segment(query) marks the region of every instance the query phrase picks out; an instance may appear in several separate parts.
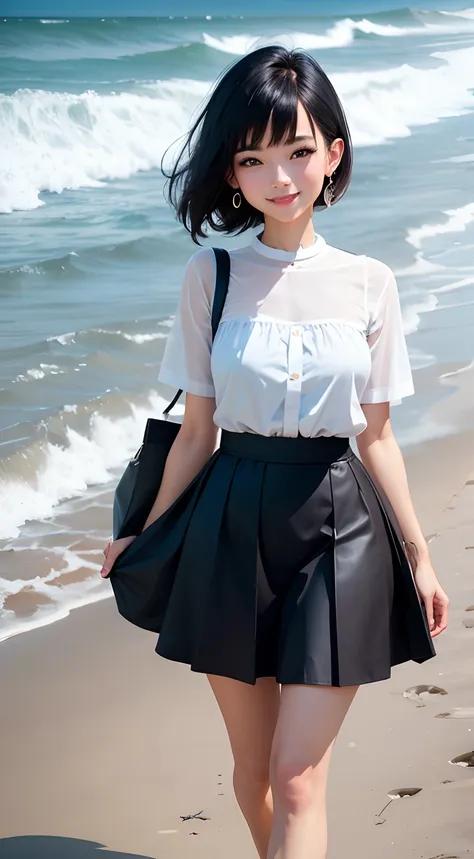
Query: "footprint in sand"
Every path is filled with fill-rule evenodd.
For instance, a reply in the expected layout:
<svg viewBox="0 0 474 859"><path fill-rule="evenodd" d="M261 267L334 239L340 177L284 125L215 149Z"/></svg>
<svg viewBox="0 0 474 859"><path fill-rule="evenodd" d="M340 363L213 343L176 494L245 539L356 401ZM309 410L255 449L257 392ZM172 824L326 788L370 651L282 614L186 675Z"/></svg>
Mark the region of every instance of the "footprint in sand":
<svg viewBox="0 0 474 859"><path fill-rule="evenodd" d="M423 699L422 695L444 695L448 694L445 689L434 685L417 685L408 688L403 692L403 697L415 702L417 707L425 707L426 703Z"/></svg>
<svg viewBox="0 0 474 859"><path fill-rule="evenodd" d="M457 781L449 780L444 780L441 784L444 789L451 790L467 790L471 791L474 786L474 778L463 778Z"/></svg>
<svg viewBox="0 0 474 859"><path fill-rule="evenodd" d="M465 628L474 628L474 617L472 618L465 618L462 622ZM474 612L474 604L470 605L465 608L465 612ZM474 547L465 547L468 548L474 548Z"/></svg>
<svg viewBox="0 0 474 859"><path fill-rule="evenodd" d="M466 854L466 852L454 854L450 853L448 854L442 853L444 854L438 854L435 856L429 857L429 859L471 859L472 855L468 850Z"/></svg>
<svg viewBox="0 0 474 859"><path fill-rule="evenodd" d="M462 707L458 708L454 708L450 711L437 714L434 718L443 719L474 719L474 707Z"/></svg>
<svg viewBox="0 0 474 859"><path fill-rule="evenodd" d="M463 767L474 767L474 751L472 751L458 756L449 761L449 763Z"/></svg>
<svg viewBox="0 0 474 859"><path fill-rule="evenodd" d="M460 854L438 854L437 856L431 857L429 858L432 859L461 859L461 858Z"/></svg>
<svg viewBox="0 0 474 859"><path fill-rule="evenodd" d="M380 825L386 822L386 818L381 817L382 814L391 804L395 800L414 797L421 792L422 788L416 787L412 787L408 788L397 788L390 791L386 794L389 798L389 802L384 805L380 812L375 815L374 822L375 825Z"/></svg>

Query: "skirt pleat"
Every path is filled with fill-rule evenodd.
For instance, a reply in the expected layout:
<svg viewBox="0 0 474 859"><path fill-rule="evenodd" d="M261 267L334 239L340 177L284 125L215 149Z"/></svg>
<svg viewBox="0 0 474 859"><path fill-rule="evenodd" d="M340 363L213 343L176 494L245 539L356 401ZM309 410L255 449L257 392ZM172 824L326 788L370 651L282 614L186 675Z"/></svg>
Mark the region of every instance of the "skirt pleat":
<svg viewBox="0 0 474 859"><path fill-rule="evenodd" d="M391 662L390 643L390 629L394 574L391 551L383 518L377 499L373 492L364 493L351 467L351 462L335 463L331 468L331 482L334 510L334 545L335 611L337 622L338 685L352 685L354 678L360 683L371 682L388 676Z"/></svg>
<svg viewBox="0 0 474 859"><path fill-rule="evenodd" d="M155 651L168 659L187 663L194 671L225 676L251 684L264 675L274 677L280 683L351 686L389 678L392 665L409 660L423 662L435 653L394 512L361 463L343 440L314 439L311 447L295 439L236 438L241 434L222 434L230 440L227 450L225 443L170 509L126 550L120 573L127 569L127 554L135 569L142 559L144 573L169 567L169 594ZM314 451L314 461L298 460L298 451ZM337 459L324 462L334 449Z"/></svg>
<svg viewBox="0 0 474 859"><path fill-rule="evenodd" d="M258 543L260 497L265 463L245 460L237 470L227 498L219 539L219 545L205 615L205 630L197 653L196 670L206 671L206 665L213 665L213 671L208 673L221 674L230 671L232 676L237 675L248 666L255 666L256 642L257 588L256 563Z"/></svg>
<svg viewBox="0 0 474 859"><path fill-rule="evenodd" d="M135 539L119 557L114 565L113 573L115 594L121 594L121 599L117 599L117 604L128 606L129 612L143 628L153 630L159 629L164 620L166 610L176 579L176 572L188 527L207 481L212 473L217 456L216 453L172 505ZM155 573L159 568L159 576Z"/></svg>
<svg viewBox="0 0 474 859"><path fill-rule="evenodd" d="M179 661L188 662L194 670L200 670L198 666L206 656L209 646L208 639L209 635L207 615L214 598L212 586L218 564L222 533L221 528L227 501L237 464L235 460L219 457L219 468L213 467L189 523L183 544L168 605L160 634L159 645L161 655Z"/></svg>
<svg viewBox="0 0 474 859"><path fill-rule="evenodd" d="M376 485L360 462L354 457L351 466L361 486L365 488L366 495L373 493L377 500L382 514L391 548L394 574L393 583L393 596L391 614L391 664L396 665L410 660L421 663L435 654L424 607L421 603L416 587L412 570L404 549L400 527L390 503L380 488Z"/></svg>

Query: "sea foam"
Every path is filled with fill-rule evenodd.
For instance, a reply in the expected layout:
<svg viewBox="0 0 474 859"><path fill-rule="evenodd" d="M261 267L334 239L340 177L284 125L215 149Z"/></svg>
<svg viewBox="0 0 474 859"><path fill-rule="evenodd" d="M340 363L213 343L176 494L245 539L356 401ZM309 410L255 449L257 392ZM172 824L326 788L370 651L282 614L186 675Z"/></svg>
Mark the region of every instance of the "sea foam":
<svg viewBox="0 0 474 859"><path fill-rule="evenodd" d="M403 321L404 333L407 336L415 332L419 327L421 320L421 314L428 313L436 309L438 305L438 300L433 293L428 293L412 304L408 304L403 310Z"/></svg>
<svg viewBox="0 0 474 859"><path fill-rule="evenodd" d="M290 32L281 36L256 37L249 34L238 34L227 36L216 36L206 33L201 34L204 44L213 49L233 55L242 55L263 45L281 42L291 48L304 48L308 50L323 50L344 47L352 44L358 33L383 38L397 38L425 34L448 35L472 31L469 22L472 10L467 10L463 13L440 13L447 17L437 22L432 20L404 27L387 24L380 24L367 18L357 20L346 18L338 21L322 33ZM445 19L452 16L451 22ZM461 25L459 18L464 18Z"/></svg>
<svg viewBox="0 0 474 859"><path fill-rule="evenodd" d="M100 95L90 90L79 95L38 90L20 90L12 96L0 95L0 134L3 150L0 171L0 211L8 213L16 209L34 209L43 203L39 198L41 191L60 192L66 189L100 186L103 180L128 177L139 171L159 167L164 150L186 130L190 115L209 90L209 84L193 81L180 80L161 83L143 89L142 93L127 93Z"/></svg>
<svg viewBox="0 0 474 859"><path fill-rule="evenodd" d="M41 520L51 516L56 506L62 501L80 496L91 486L102 486L112 481L116 470L132 456L140 445L147 418L153 415L160 415L167 402L155 392L151 392L147 404L140 406L131 405L129 414L118 418L97 413L91 415L88 434L83 434L69 427L65 430L66 440L64 445L54 444L48 441L35 443L34 448L20 454L26 460L30 459L32 479L28 481L12 476L0 483L0 508L2 512L0 523L0 540L18 536L20 527L28 520ZM183 407L178 405L172 413L177 416L182 413Z"/></svg>
<svg viewBox="0 0 474 859"><path fill-rule="evenodd" d="M27 632L66 618L73 609L108 598L112 595L110 585L99 576L100 564L87 558L88 553L97 556L97 552L82 551L80 556L67 548L49 548L49 553L55 554L62 562L62 568L53 570L43 577L37 575L30 579L19 579L11 580L0 578L0 642L15 635ZM30 615L19 615L4 606L8 599L23 593L37 596L39 603L35 611ZM85 576L83 580L67 584L57 585L61 577L80 570L88 571L93 575ZM46 604L41 602L41 598L46 598Z"/></svg>
<svg viewBox="0 0 474 859"><path fill-rule="evenodd" d="M414 247L420 249L423 243L427 240L434 237L448 233L453 233L464 232L471 223L474 222L474 203L470 203L457 209L447 210L443 213L448 219L441 223L425 224L418 228L413 228L408 231L406 241Z"/></svg>
<svg viewBox="0 0 474 859"><path fill-rule="evenodd" d="M467 8L467 9L454 12L452 11L440 11L439 14L443 15L457 18L461 18L470 20L474 20L474 8Z"/></svg>
<svg viewBox="0 0 474 859"><path fill-rule="evenodd" d="M137 172L158 167L167 148L186 132L191 118L210 90L210 83L191 80L169 80L141 86L140 91L103 95L88 91L78 95L37 90L21 90L11 96L0 95L0 134L3 144L3 163L0 172L0 212L10 212L17 209L34 209L43 203L39 195L44 191L60 193L64 190L98 186L106 180L129 177ZM440 118L464 114L472 107L472 88L474 84L474 47L432 55L440 61L438 68L420 69L407 64L387 70L335 73L332 80L343 101L349 120L355 145L376 145L411 134L411 128L437 122Z"/></svg>

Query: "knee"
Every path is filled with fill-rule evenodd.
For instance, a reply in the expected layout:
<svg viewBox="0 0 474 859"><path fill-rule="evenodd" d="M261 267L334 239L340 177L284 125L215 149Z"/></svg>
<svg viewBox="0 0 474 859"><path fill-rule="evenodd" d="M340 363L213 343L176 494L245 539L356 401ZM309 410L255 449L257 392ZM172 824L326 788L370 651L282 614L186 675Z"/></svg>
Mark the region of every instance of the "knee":
<svg viewBox="0 0 474 859"><path fill-rule="evenodd" d="M274 799L287 813L296 816L300 816L313 809L319 797L324 797L324 787L317 771L311 765L307 765L293 761L276 760L272 762L271 773L271 786Z"/></svg>
<svg viewBox="0 0 474 859"><path fill-rule="evenodd" d="M233 784L236 795L247 794L264 794L268 791L270 784L269 762L244 761L244 762L234 762L233 780Z"/></svg>

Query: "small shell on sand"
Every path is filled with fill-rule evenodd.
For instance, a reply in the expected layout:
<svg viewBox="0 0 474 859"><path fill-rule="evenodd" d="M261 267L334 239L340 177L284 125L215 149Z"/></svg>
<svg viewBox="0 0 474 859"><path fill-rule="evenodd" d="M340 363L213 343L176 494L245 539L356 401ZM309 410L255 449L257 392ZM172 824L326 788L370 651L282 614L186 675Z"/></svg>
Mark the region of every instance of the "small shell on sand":
<svg viewBox="0 0 474 859"><path fill-rule="evenodd" d="M474 719L474 707L462 707L456 708L450 711L437 714L434 718L443 719Z"/></svg>
<svg viewBox="0 0 474 859"><path fill-rule="evenodd" d="M421 696L425 694L434 695L445 695L447 694L446 690L441 687L433 685L417 685L408 688L404 691L403 696L415 702L418 707L424 707L426 705Z"/></svg>
<svg viewBox="0 0 474 859"><path fill-rule="evenodd" d="M474 751L472 751L458 756L449 761L452 764L464 767L474 767Z"/></svg>

